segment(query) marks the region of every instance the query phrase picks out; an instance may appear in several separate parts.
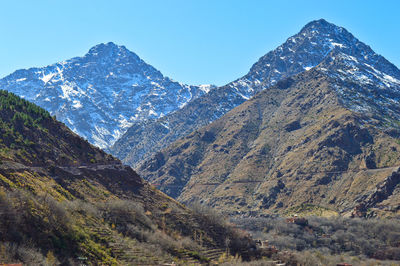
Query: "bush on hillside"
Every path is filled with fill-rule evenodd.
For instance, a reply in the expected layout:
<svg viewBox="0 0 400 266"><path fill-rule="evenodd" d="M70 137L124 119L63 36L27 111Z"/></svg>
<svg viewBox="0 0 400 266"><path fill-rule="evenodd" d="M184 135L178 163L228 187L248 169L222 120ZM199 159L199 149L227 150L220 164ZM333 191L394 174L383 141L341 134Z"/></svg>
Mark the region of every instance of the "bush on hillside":
<svg viewBox="0 0 400 266"><path fill-rule="evenodd" d="M329 218L315 217L308 217L308 225L300 225L293 223L287 223L285 219L278 217L269 217L265 218L244 218L232 220L242 228L251 231L254 238L269 240L270 245L274 245L281 250L303 251L310 250L321 250L325 253L334 254L338 254L363 255L374 259L400 260L400 224L398 220L346 218L340 217Z"/></svg>

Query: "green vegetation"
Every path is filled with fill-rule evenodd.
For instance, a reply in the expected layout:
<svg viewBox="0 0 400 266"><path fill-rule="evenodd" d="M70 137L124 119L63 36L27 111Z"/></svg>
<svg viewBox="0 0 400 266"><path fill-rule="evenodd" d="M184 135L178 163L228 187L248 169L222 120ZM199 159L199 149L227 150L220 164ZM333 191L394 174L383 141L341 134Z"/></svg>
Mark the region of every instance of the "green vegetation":
<svg viewBox="0 0 400 266"><path fill-rule="evenodd" d="M42 125L50 118L50 114L43 109L8 92L0 90L0 111L1 113L0 128L2 132L2 142L8 143L23 144L26 146L30 146L34 145L34 142L24 136L24 132L23 128L35 128L44 131L46 131Z"/></svg>
<svg viewBox="0 0 400 266"><path fill-rule="evenodd" d="M306 251L300 252L294 251L292 252L279 252L278 254L274 254L271 258L266 258L252 261L248 262L236 261L235 260L227 262L220 264L222 266L274 266L278 263L284 263L285 265L296 266L294 265L311 266L319 265L328 266L336 266L343 263L347 263L353 265L377 266L375 265L384 266L394 266L399 265L397 261L384 260L386 261L364 258L360 258L356 256L342 255L333 255L322 253L319 251L311 252L313 251Z"/></svg>
<svg viewBox="0 0 400 266"><path fill-rule="evenodd" d="M23 262L30 265L44 264L45 261L53 261L53 266L59 263L75 265L79 263L77 254L82 257L87 257L91 264L115 265L119 264L116 254L123 251L131 245L143 251L144 261L152 261L148 256L152 250L160 250L152 259L156 260L157 256L167 257L178 249L192 248L194 244L186 245L192 241L179 241L158 230L156 224L146 216L142 206L136 202L124 200L111 200L104 203L90 203L79 200L57 202L51 195L39 196L19 189L12 191L0 190L0 213L2 217L0 223L0 261L17 262ZM111 245L123 241L117 249L113 249ZM15 249L23 250L24 254L17 252L10 252ZM25 243L31 243L28 248Z"/></svg>
<svg viewBox="0 0 400 266"><path fill-rule="evenodd" d="M400 225L399 220L395 219L391 220L381 219L366 219L335 217L327 218L310 216L312 217L307 217L307 223L291 223L283 218L276 217L264 218L249 218L237 219L233 221L243 229L251 231L255 238L269 240L269 244L275 246L280 250L294 252L301 257L305 257L304 252L308 252L314 256L319 253L327 257L332 256L344 256L362 259L368 258L382 260L400 260Z"/></svg>
<svg viewBox="0 0 400 266"><path fill-rule="evenodd" d="M1 135L0 148L0 156L6 158L17 158L25 162L30 162L33 158L29 155L35 147L36 142L34 134L30 131L41 132L42 136L48 133L46 126L52 118L48 112L41 108L27 101L22 99L15 95L6 91L0 90L0 131Z"/></svg>
<svg viewBox="0 0 400 266"><path fill-rule="evenodd" d="M217 245L229 243L229 249L234 253L248 248L249 241L224 222L221 216L204 207L195 207L193 217L201 223L203 227L196 230L194 235L184 236L170 219L164 219L159 225L160 219L150 218L153 214L145 211L142 204L131 200L109 199L103 202L90 202L77 199L60 198L56 201L50 193L39 195L21 189L5 190L0 188L0 199L0 258L0 262L22 262L29 265L56 265L60 264L73 265L79 264L79 257L86 257L89 264L98 265L120 265L124 263L120 260L121 254L137 262L156 263L163 259L164 261L173 260L184 262L187 258L206 263L211 261L203 252L204 246L211 242ZM211 239L208 230L215 230L215 234L222 234L226 238ZM164 216L173 214L176 210L168 208L162 212ZM188 225L182 224L180 230L185 229ZM25 187L21 182L20 186Z"/></svg>
<svg viewBox="0 0 400 266"><path fill-rule="evenodd" d="M52 251L67 257L78 252L79 244L76 240L76 235L73 229L73 223L71 223L71 217L62 205L56 201L51 197L42 197L34 196L30 193L22 190L6 191L2 190L0 193L0 211L3 215L0 221L0 233L3 247L6 248L8 242L17 247L23 247L26 243L30 243L34 245L34 250L39 251L39 246L42 255ZM23 258L17 257L16 260L20 260Z"/></svg>
<svg viewBox="0 0 400 266"><path fill-rule="evenodd" d="M95 148L85 141L77 136L61 123L57 121L45 110L13 94L6 91L0 90L0 159L17 161L27 165L60 164L89 164L115 161L115 159Z"/></svg>
<svg viewBox="0 0 400 266"><path fill-rule="evenodd" d="M37 126L43 121L50 118L50 114L48 112L34 104L19 97L12 93L0 89L0 110L4 112L11 111L9 110L16 112L11 121L16 121L21 120L24 122L34 121L32 124Z"/></svg>

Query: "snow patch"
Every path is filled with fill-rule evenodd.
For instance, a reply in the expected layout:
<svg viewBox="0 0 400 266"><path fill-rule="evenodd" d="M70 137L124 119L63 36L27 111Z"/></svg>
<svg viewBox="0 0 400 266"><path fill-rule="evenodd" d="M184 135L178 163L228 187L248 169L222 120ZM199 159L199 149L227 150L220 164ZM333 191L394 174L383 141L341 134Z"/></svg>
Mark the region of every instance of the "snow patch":
<svg viewBox="0 0 400 266"><path fill-rule="evenodd" d="M331 41L331 45L334 47L340 47L341 48L346 47L346 46L340 43L332 42Z"/></svg>
<svg viewBox="0 0 400 266"><path fill-rule="evenodd" d="M120 115L119 116L119 127L125 129L131 127L133 123L128 121L124 116Z"/></svg>
<svg viewBox="0 0 400 266"><path fill-rule="evenodd" d="M385 74L383 76L384 80L385 79L392 83L395 83L400 85L400 80L396 79L389 75Z"/></svg>
<svg viewBox="0 0 400 266"><path fill-rule="evenodd" d="M167 129L170 129L169 124L168 122L165 122L160 124Z"/></svg>
<svg viewBox="0 0 400 266"><path fill-rule="evenodd" d="M40 78L38 79L41 79L45 84L49 82L56 74L57 73L49 73L51 74L44 75Z"/></svg>
<svg viewBox="0 0 400 266"><path fill-rule="evenodd" d="M74 90L75 89L71 86L67 84L64 84L60 86L63 93L63 95L58 96L63 99L71 100L71 96L74 96L78 94L78 91Z"/></svg>
<svg viewBox="0 0 400 266"><path fill-rule="evenodd" d="M248 100L251 98L240 93L239 94L243 99Z"/></svg>
<svg viewBox="0 0 400 266"><path fill-rule="evenodd" d="M83 107L80 101L76 100L73 100L73 105L72 106L77 109L82 108Z"/></svg>
<svg viewBox="0 0 400 266"><path fill-rule="evenodd" d="M205 85L201 85L200 84L199 89L205 92L206 93L207 93L211 90L212 86L211 84L203 84Z"/></svg>
<svg viewBox="0 0 400 266"><path fill-rule="evenodd" d="M346 60L353 61L357 63L358 63L357 57L356 59L354 56L353 56L342 53L340 53L340 57Z"/></svg>

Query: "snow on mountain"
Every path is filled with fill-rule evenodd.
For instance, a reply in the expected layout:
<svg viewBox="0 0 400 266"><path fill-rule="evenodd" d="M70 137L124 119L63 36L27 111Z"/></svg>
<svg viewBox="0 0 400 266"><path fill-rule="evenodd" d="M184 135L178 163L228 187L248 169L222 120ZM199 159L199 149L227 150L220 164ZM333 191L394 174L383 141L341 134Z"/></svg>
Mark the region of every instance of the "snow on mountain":
<svg viewBox="0 0 400 266"><path fill-rule="evenodd" d="M45 67L19 70L0 80L0 88L10 91L46 109L74 131L92 143L102 148L112 145L134 122L158 118L163 116L182 107L193 99L208 92L213 86L209 85L191 86L176 82L164 76L156 69L142 60L134 53L123 47L110 42L106 44L100 44L91 48L87 54L82 57L77 57Z"/></svg>
<svg viewBox="0 0 400 266"><path fill-rule="evenodd" d="M350 55L345 53L342 49L334 49L326 59L320 64L316 68L333 78L337 80L335 87L344 105L353 111L373 114L375 118L380 117L387 121L388 125L395 123L400 120L400 71L382 57L377 55L370 50L367 56L364 49L363 56Z"/></svg>
<svg viewBox="0 0 400 266"><path fill-rule="evenodd" d="M345 29L328 22L322 19L308 23L303 27L299 33L287 39L287 41L272 51L260 58L258 62L254 64L247 75L229 84L230 86L234 87L239 94L246 99L252 96L257 92L265 88L275 84L280 80L298 73L309 70L318 65L329 56L332 59L330 52L339 50L342 56L347 56L347 61L357 63L363 64L362 71L367 69L374 76L379 75L383 83L390 86L396 83L400 79L400 75L399 71L396 67L381 56L376 54L369 46L361 42ZM374 73L374 68L379 71ZM262 83L263 87L258 85Z"/></svg>

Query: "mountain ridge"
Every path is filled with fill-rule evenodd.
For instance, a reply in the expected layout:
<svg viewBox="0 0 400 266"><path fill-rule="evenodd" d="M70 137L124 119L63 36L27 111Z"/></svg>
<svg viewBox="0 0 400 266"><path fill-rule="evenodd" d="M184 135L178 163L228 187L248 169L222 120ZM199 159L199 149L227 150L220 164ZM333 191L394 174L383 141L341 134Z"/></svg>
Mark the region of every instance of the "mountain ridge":
<svg viewBox="0 0 400 266"><path fill-rule="evenodd" d="M246 75L224 86L219 87L200 97L179 110L156 120L136 123L108 150L126 163L134 167L139 167L140 163L147 159L156 152L166 147L173 142L199 128L219 118L260 91L266 89L280 80L310 69L321 63L328 54L334 50L339 49L351 54L355 53L361 49L378 62L380 60L382 64L387 65L389 73L400 79L397 68L381 56L374 53L370 47L362 43L346 30L324 20L320 19L309 23L302 28L300 32L290 37L281 45L264 55L254 64Z"/></svg>
<svg viewBox="0 0 400 266"><path fill-rule="evenodd" d="M368 203L373 211L371 215L397 215L395 206L399 201L399 184L389 181L391 175L397 176L400 115L400 70L346 31L342 30L353 42L332 44L332 39L326 36L328 52L318 64L295 75L287 76L270 87L271 79L267 78L259 83L257 88L266 88L210 124L200 127L161 150L138 166L138 171L144 178L160 185L160 189L186 203L197 200L231 214L245 212L260 214L287 211L301 204L313 204L318 207L349 215L350 210L358 206L360 197L366 197L384 183L391 184L382 202ZM305 29L312 33L322 31L314 27L322 21L316 21L301 30L300 36ZM306 48L314 47L312 34ZM303 65L295 62L294 67ZM358 188L350 180L358 183ZM286 49L277 47L278 51Z"/></svg>

